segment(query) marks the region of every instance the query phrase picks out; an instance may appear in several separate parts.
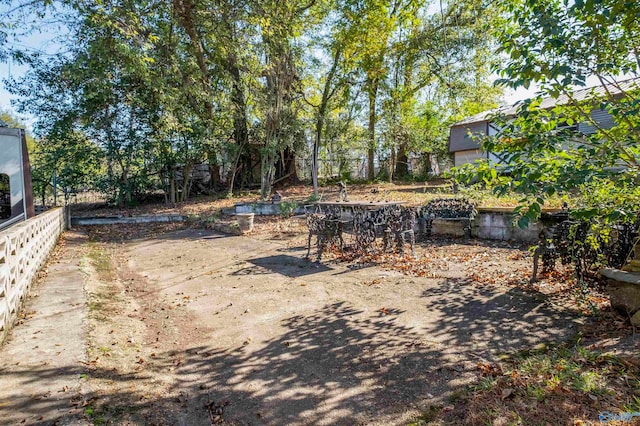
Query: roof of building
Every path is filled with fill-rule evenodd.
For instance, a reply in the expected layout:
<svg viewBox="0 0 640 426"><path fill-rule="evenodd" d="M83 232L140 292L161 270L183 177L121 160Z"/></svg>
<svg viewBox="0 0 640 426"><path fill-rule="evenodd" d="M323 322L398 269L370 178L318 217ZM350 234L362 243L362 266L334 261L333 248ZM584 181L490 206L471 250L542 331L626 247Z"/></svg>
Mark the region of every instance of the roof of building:
<svg viewBox="0 0 640 426"><path fill-rule="evenodd" d="M608 91L611 95L615 96L627 91L640 88L640 77L630 79L615 83L584 88L572 92L572 97L577 101L581 101L593 97L605 95ZM487 121L493 116L497 114L508 116L514 116L523 101L519 101L512 105L496 108L473 115L453 124L453 126L457 126ZM549 109L569 102L569 98L565 93L556 98L548 97L543 98L540 107L544 109Z"/></svg>

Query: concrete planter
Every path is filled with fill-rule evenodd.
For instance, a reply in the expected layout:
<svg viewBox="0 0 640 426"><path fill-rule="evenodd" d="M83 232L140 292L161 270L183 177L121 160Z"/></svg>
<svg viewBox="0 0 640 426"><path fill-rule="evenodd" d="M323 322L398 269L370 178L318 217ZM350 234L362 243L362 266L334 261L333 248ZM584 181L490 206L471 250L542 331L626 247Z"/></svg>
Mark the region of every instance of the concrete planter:
<svg viewBox="0 0 640 426"><path fill-rule="evenodd" d="M251 232L253 229L253 222L255 214L253 213L239 213L235 215L238 222L239 229L242 233Z"/></svg>
<svg viewBox="0 0 640 426"><path fill-rule="evenodd" d="M612 307L625 316L634 316L634 318L640 319L636 314L640 311L640 273L635 273L609 268L601 270L600 274L608 279L608 288Z"/></svg>
<svg viewBox="0 0 640 426"><path fill-rule="evenodd" d="M543 226L538 222L531 222L527 228L522 229L513 224L513 216L512 209L487 209L479 208L478 213L472 224L472 235L477 238L481 239L502 240L510 240L536 243L538 239L538 235Z"/></svg>
<svg viewBox="0 0 640 426"><path fill-rule="evenodd" d="M640 272L637 267L640 262L640 240L637 240L630 255L631 261L620 270L609 268L604 269L599 273L608 279L608 287L610 298L610 302L613 308L623 315L631 317L631 323L637 327L640 327Z"/></svg>

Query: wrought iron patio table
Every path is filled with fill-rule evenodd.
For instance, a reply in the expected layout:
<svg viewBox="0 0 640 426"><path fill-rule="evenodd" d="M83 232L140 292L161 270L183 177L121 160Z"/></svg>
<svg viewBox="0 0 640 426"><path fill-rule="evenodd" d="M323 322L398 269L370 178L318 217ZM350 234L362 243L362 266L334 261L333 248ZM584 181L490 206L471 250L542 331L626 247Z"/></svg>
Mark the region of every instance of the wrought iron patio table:
<svg viewBox="0 0 640 426"><path fill-rule="evenodd" d="M412 253L414 248L413 223L415 219L415 211L404 207L405 201L366 201L350 201L318 202L307 207L307 224L309 225L308 254L312 235L316 235L318 243L318 260L320 260L323 248L327 241L333 240L338 243L340 248L344 248L342 232L353 234L355 241L355 251L373 250L373 243L377 236L383 236L385 249L388 249L394 239L400 252L404 250L404 243L408 235Z"/></svg>

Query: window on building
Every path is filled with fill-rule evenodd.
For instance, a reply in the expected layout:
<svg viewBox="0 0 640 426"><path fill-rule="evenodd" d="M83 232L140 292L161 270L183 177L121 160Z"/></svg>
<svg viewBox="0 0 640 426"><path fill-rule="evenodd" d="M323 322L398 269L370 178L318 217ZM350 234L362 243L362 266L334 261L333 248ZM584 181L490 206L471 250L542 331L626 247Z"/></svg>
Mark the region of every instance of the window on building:
<svg viewBox="0 0 640 426"><path fill-rule="evenodd" d="M11 202L10 179L7 174L0 174L0 220L9 219L11 216Z"/></svg>

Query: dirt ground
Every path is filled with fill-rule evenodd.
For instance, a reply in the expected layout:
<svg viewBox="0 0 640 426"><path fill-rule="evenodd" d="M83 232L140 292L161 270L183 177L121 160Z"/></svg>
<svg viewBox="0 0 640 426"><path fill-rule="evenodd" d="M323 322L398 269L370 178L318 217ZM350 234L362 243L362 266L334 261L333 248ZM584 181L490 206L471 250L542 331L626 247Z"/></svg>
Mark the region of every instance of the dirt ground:
<svg viewBox="0 0 640 426"><path fill-rule="evenodd" d="M83 387L85 415L95 424L208 425L223 421L227 424L405 424L434 406L447 407L452 395L474 379L478 363L493 362L504 353L550 341L562 341L573 337L580 320L576 313L513 287L474 285L467 268L472 259L499 249L513 254L513 269L525 267L527 250L484 245L480 242L458 243L449 258L438 259L438 277L408 275L391 268L328 259L319 264L304 259L304 237L288 228L278 234L257 232L251 236L231 236L208 230L180 229L164 233L125 233L125 238L113 242L114 229L95 228L90 232L95 240L84 244L83 264L88 302L86 380ZM418 256L433 256L430 245L418 247ZM472 268L482 274L482 262Z"/></svg>

